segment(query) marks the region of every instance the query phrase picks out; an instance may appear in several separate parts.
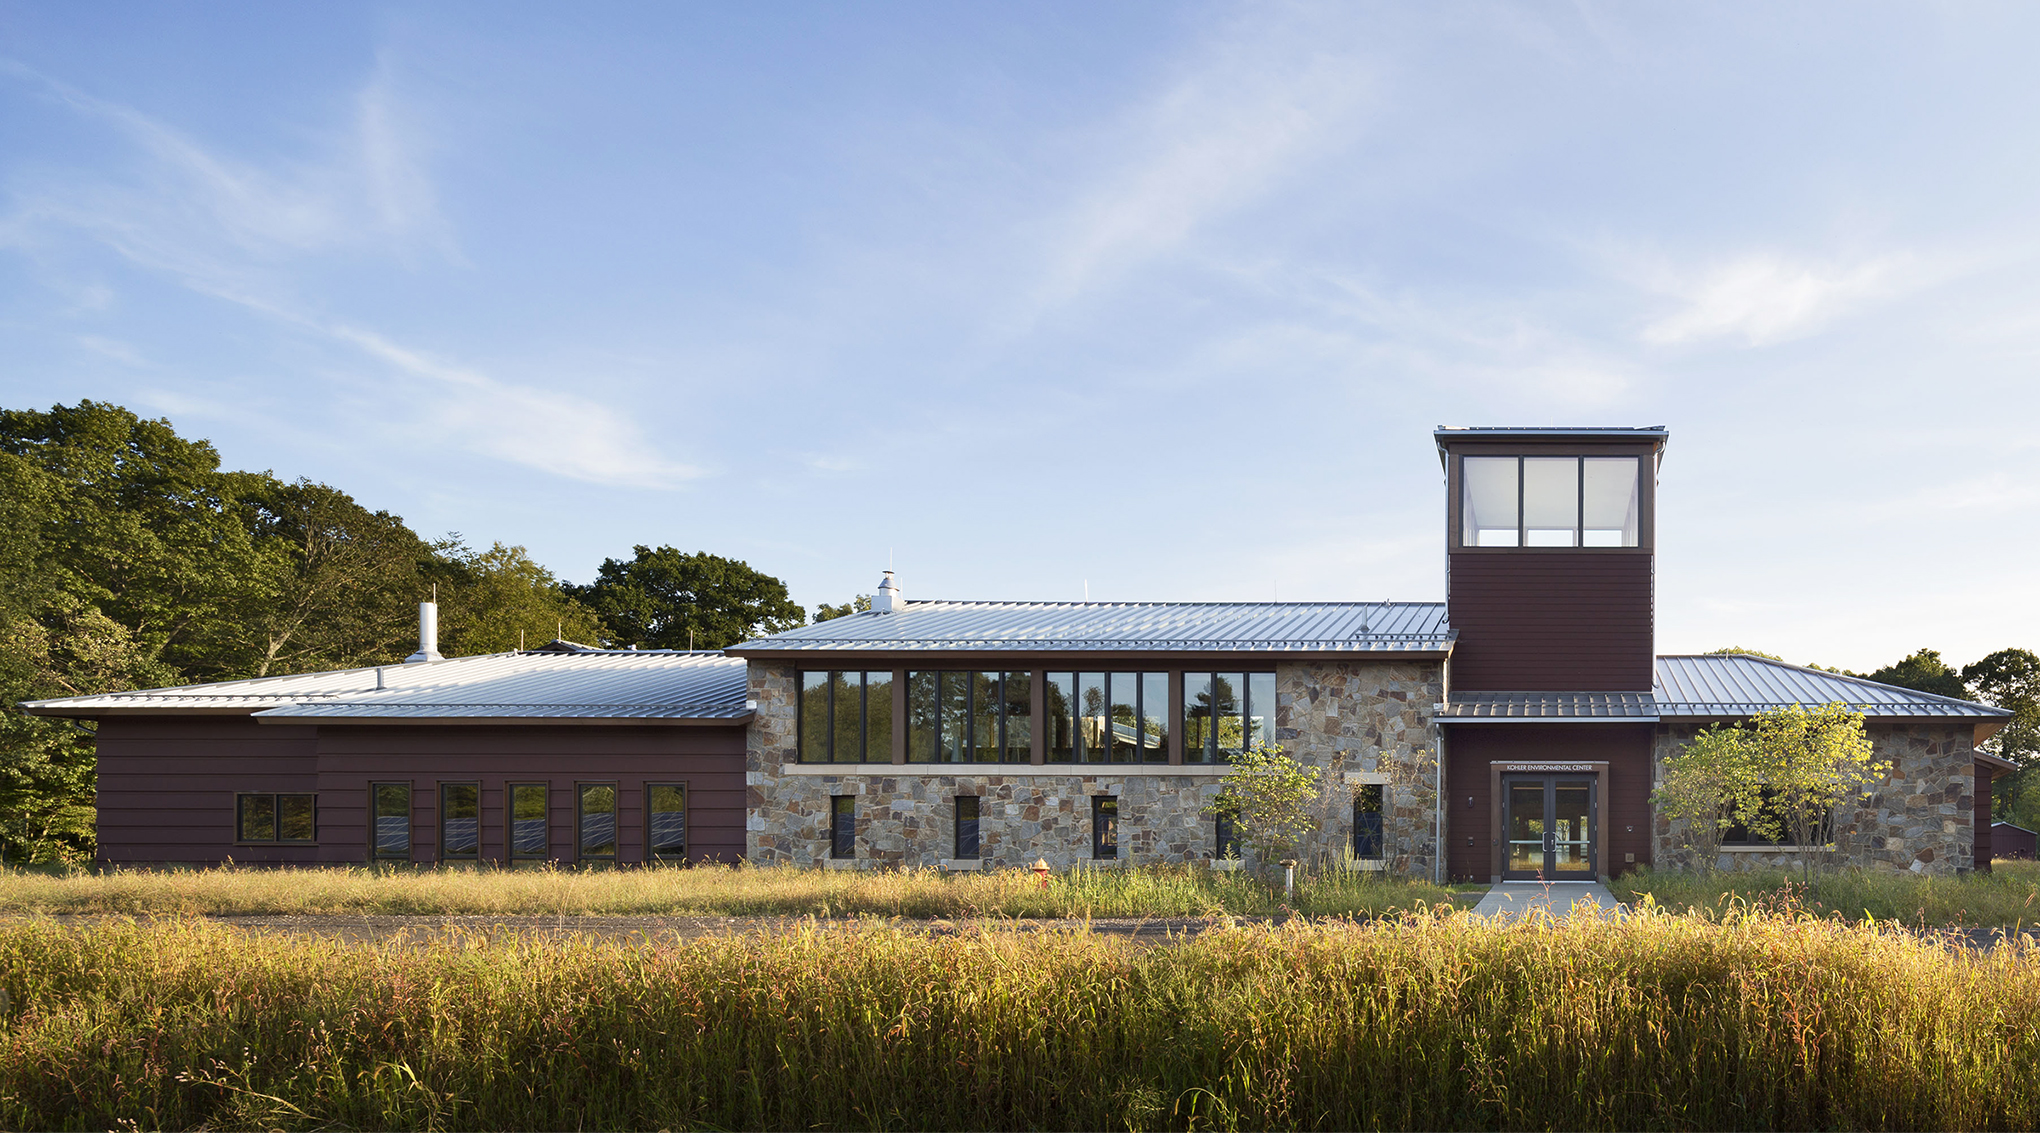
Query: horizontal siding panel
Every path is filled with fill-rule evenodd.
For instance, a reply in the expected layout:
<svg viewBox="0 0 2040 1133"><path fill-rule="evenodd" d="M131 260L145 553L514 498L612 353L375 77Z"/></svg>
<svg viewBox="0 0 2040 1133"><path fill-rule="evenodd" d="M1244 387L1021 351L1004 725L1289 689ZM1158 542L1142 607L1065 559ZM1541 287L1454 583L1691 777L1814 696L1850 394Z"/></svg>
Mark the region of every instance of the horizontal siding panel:
<svg viewBox="0 0 2040 1133"><path fill-rule="evenodd" d="M1649 691L1654 675L1653 567L1649 556L1579 553L1456 553L1449 556L1448 606L1450 622L1460 634L1451 663L1451 686L1462 691Z"/></svg>

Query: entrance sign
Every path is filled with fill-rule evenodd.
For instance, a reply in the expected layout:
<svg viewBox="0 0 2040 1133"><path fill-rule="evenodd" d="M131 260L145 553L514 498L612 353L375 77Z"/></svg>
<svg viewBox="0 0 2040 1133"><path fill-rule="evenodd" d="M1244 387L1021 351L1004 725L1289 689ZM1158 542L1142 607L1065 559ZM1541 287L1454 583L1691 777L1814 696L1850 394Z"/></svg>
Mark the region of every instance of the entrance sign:
<svg viewBox="0 0 2040 1133"><path fill-rule="evenodd" d="M1502 765L1502 770L1506 772L1560 773L1590 773L1598 770L1600 765L1589 763L1526 762L1522 763L1507 763Z"/></svg>

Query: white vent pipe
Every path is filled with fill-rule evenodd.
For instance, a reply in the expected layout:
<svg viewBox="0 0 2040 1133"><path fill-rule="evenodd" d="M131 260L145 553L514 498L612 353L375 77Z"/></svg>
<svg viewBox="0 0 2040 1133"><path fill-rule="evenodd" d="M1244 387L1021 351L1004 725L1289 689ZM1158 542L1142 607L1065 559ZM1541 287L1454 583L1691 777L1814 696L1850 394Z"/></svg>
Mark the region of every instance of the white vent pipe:
<svg viewBox="0 0 2040 1133"><path fill-rule="evenodd" d="M405 659L405 663L435 662L444 660L437 647L437 602L427 600L419 604L419 635L420 647L418 651Z"/></svg>

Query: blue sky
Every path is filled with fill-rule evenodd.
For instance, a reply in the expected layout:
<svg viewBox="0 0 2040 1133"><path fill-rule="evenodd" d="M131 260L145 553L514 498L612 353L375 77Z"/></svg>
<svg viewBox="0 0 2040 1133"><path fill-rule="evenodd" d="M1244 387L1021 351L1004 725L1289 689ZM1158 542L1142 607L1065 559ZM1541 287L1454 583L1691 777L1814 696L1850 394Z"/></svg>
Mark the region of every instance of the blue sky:
<svg viewBox="0 0 2040 1133"><path fill-rule="evenodd" d="M0 406L113 400L216 442L228 465L329 482L431 534L518 543L569 580L642 542L729 554L786 579L804 605L870 591L890 555L910 597L1121 600L1440 599L1443 587L1442 482L1429 431L1441 424L1666 424L1673 431L1659 496L1659 650L1740 645L1861 669L1931 645L1959 663L2008 644L2040 648L2040 448L2033 427L2040 318L2040 88L2030 77L2040 7L2006 5L1281 4L439 5L0 3Z"/></svg>

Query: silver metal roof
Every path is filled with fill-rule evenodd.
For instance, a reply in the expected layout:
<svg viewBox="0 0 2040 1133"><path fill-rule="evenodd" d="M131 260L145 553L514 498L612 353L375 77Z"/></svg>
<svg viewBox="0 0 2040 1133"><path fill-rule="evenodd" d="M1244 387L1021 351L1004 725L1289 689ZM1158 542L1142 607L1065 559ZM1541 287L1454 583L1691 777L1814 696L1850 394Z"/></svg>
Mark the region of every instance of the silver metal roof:
<svg viewBox="0 0 2040 1133"><path fill-rule="evenodd" d="M1501 693L1456 693L1437 715L1442 719L1487 720L1550 720L1614 719L1651 723L1659 718L1651 694L1636 692L1505 692Z"/></svg>
<svg viewBox="0 0 2040 1133"><path fill-rule="evenodd" d="M1871 717L1964 717L1986 719L2009 717L2011 712L1988 705L1931 694L1744 654L1667 655L1657 658L1653 693L1660 716L1735 716L1791 704L1812 706L1841 702Z"/></svg>
<svg viewBox="0 0 2040 1133"><path fill-rule="evenodd" d="M915 601L894 613L864 612L745 642L732 651L1023 651L1112 650L1369 653L1447 651L1456 637L1441 603L1055 603Z"/></svg>
<svg viewBox="0 0 2040 1133"><path fill-rule="evenodd" d="M37 714L79 716L166 713L253 714L264 720L355 720L498 719L739 720L748 716L746 662L713 652L591 651L575 653L522 652L451 659L436 663L398 665L28 702L23 707Z"/></svg>
<svg viewBox="0 0 2040 1133"><path fill-rule="evenodd" d="M1498 426L1437 426L1433 435L1440 440L1491 437L1519 437L1526 438L1543 436L1569 438L1596 437L1646 439L1668 439L1668 428L1662 425L1638 427L1553 426L1549 427Z"/></svg>
<svg viewBox="0 0 2040 1133"><path fill-rule="evenodd" d="M1795 704L1811 707L1840 702L1872 718L1955 717L1996 720L2011 715L2007 710L1742 654L1711 654L1658 657L1653 692L1500 692L1456 693L1436 712L1440 720L1518 721L1553 720L1622 720L1644 722L1680 718L1734 718Z"/></svg>

